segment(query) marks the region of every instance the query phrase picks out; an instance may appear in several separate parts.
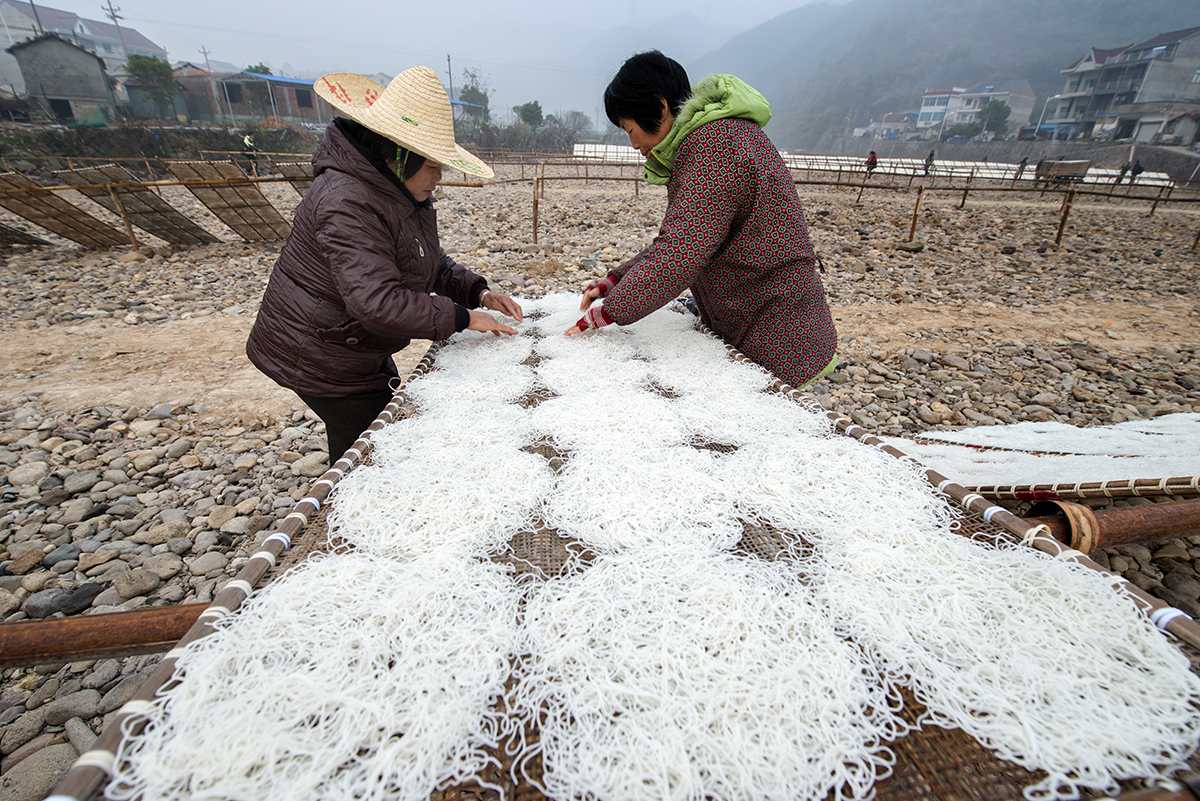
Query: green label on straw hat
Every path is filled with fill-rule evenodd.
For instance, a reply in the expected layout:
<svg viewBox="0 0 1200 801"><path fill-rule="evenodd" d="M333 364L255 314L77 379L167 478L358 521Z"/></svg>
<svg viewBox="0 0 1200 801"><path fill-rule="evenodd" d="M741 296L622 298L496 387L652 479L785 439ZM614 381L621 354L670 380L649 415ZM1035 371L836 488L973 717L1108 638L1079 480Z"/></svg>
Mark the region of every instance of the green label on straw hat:
<svg viewBox="0 0 1200 801"><path fill-rule="evenodd" d="M419 123L410 118L406 116L402 116L401 119L415 126L419 126Z"/></svg>

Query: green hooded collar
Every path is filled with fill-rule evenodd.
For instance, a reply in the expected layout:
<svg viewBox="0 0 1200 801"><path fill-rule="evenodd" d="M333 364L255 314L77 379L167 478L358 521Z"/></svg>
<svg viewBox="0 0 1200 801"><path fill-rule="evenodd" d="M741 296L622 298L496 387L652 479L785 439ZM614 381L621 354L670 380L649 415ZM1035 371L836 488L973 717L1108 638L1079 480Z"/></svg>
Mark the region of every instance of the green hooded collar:
<svg viewBox="0 0 1200 801"><path fill-rule="evenodd" d="M716 120L728 118L745 118L763 128L771 118L770 105L763 95L735 76L726 74L707 76L693 85L691 96L686 100L664 140L653 148L644 168L645 179L651 184L662 185L667 183L674 165L678 148L687 136L703 125Z"/></svg>

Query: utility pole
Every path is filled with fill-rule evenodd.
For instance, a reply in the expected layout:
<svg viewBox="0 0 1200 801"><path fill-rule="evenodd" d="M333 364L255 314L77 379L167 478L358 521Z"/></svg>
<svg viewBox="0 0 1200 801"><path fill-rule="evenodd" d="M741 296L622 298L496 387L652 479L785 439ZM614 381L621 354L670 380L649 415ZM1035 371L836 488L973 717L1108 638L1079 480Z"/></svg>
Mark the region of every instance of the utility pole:
<svg viewBox="0 0 1200 801"><path fill-rule="evenodd" d="M451 57L448 52L447 57L448 70L450 99L454 99L453 77L451 65Z"/></svg>
<svg viewBox="0 0 1200 801"><path fill-rule="evenodd" d="M211 51L207 51L206 46L202 45L200 51L205 58L206 70L209 75L209 79L212 90L215 103L221 114L223 125L227 124L227 120L225 110L220 101L220 97L216 87L216 82L211 78L212 72L211 65L208 56Z"/></svg>
<svg viewBox="0 0 1200 801"><path fill-rule="evenodd" d="M30 0L30 5L34 15L36 24L39 34L44 34L45 32L40 21L40 17L38 13L36 5Z"/></svg>
<svg viewBox="0 0 1200 801"><path fill-rule="evenodd" d="M126 62L129 58L128 50L118 20L124 18L116 13L121 9L118 7L114 8L112 4L112 0L107 0L107 8L105 11L106 16L113 21L114 25L117 29L121 43ZM102 9L106 8L102 5Z"/></svg>

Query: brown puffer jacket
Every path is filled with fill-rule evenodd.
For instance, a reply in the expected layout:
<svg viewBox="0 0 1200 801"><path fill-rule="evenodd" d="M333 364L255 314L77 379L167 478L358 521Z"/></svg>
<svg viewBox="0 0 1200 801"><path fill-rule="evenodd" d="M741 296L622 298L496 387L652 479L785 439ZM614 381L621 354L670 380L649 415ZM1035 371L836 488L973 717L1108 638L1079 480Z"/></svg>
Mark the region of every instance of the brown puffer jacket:
<svg viewBox="0 0 1200 801"><path fill-rule="evenodd" d="M247 356L265 374L284 387L315 397L340 397L386 389L396 370L390 355L406 347L413 338L441 340L456 332L457 303L471 309L487 284L484 278L455 263L440 247L435 212L430 203L418 208L362 155L333 122L313 156L315 179L296 211L293 228L274 267L246 347Z"/></svg>

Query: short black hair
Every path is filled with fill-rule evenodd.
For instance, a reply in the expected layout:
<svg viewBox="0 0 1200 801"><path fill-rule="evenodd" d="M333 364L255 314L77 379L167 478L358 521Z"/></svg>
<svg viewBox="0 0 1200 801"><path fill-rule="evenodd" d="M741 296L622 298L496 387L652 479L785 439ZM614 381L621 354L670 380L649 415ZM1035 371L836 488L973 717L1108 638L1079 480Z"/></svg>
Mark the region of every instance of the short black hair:
<svg viewBox="0 0 1200 801"><path fill-rule="evenodd" d="M626 60L604 92L605 113L612 124L619 126L621 119L631 120L647 133L658 133L663 120L662 99L666 102L673 115L677 115L691 93L691 86L686 72L680 64L656 50L636 54Z"/></svg>
<svg viewBox="0 0 1200 801"><path fill-rule="evenodd" d="M411 177L423 166L426 160L423 156L405 149L386 137L353 120L342 117L336 117L338 126L359 148L373 165L383 173L389 172L386 162L393 159L404 166L404 179Z"/></svg>

